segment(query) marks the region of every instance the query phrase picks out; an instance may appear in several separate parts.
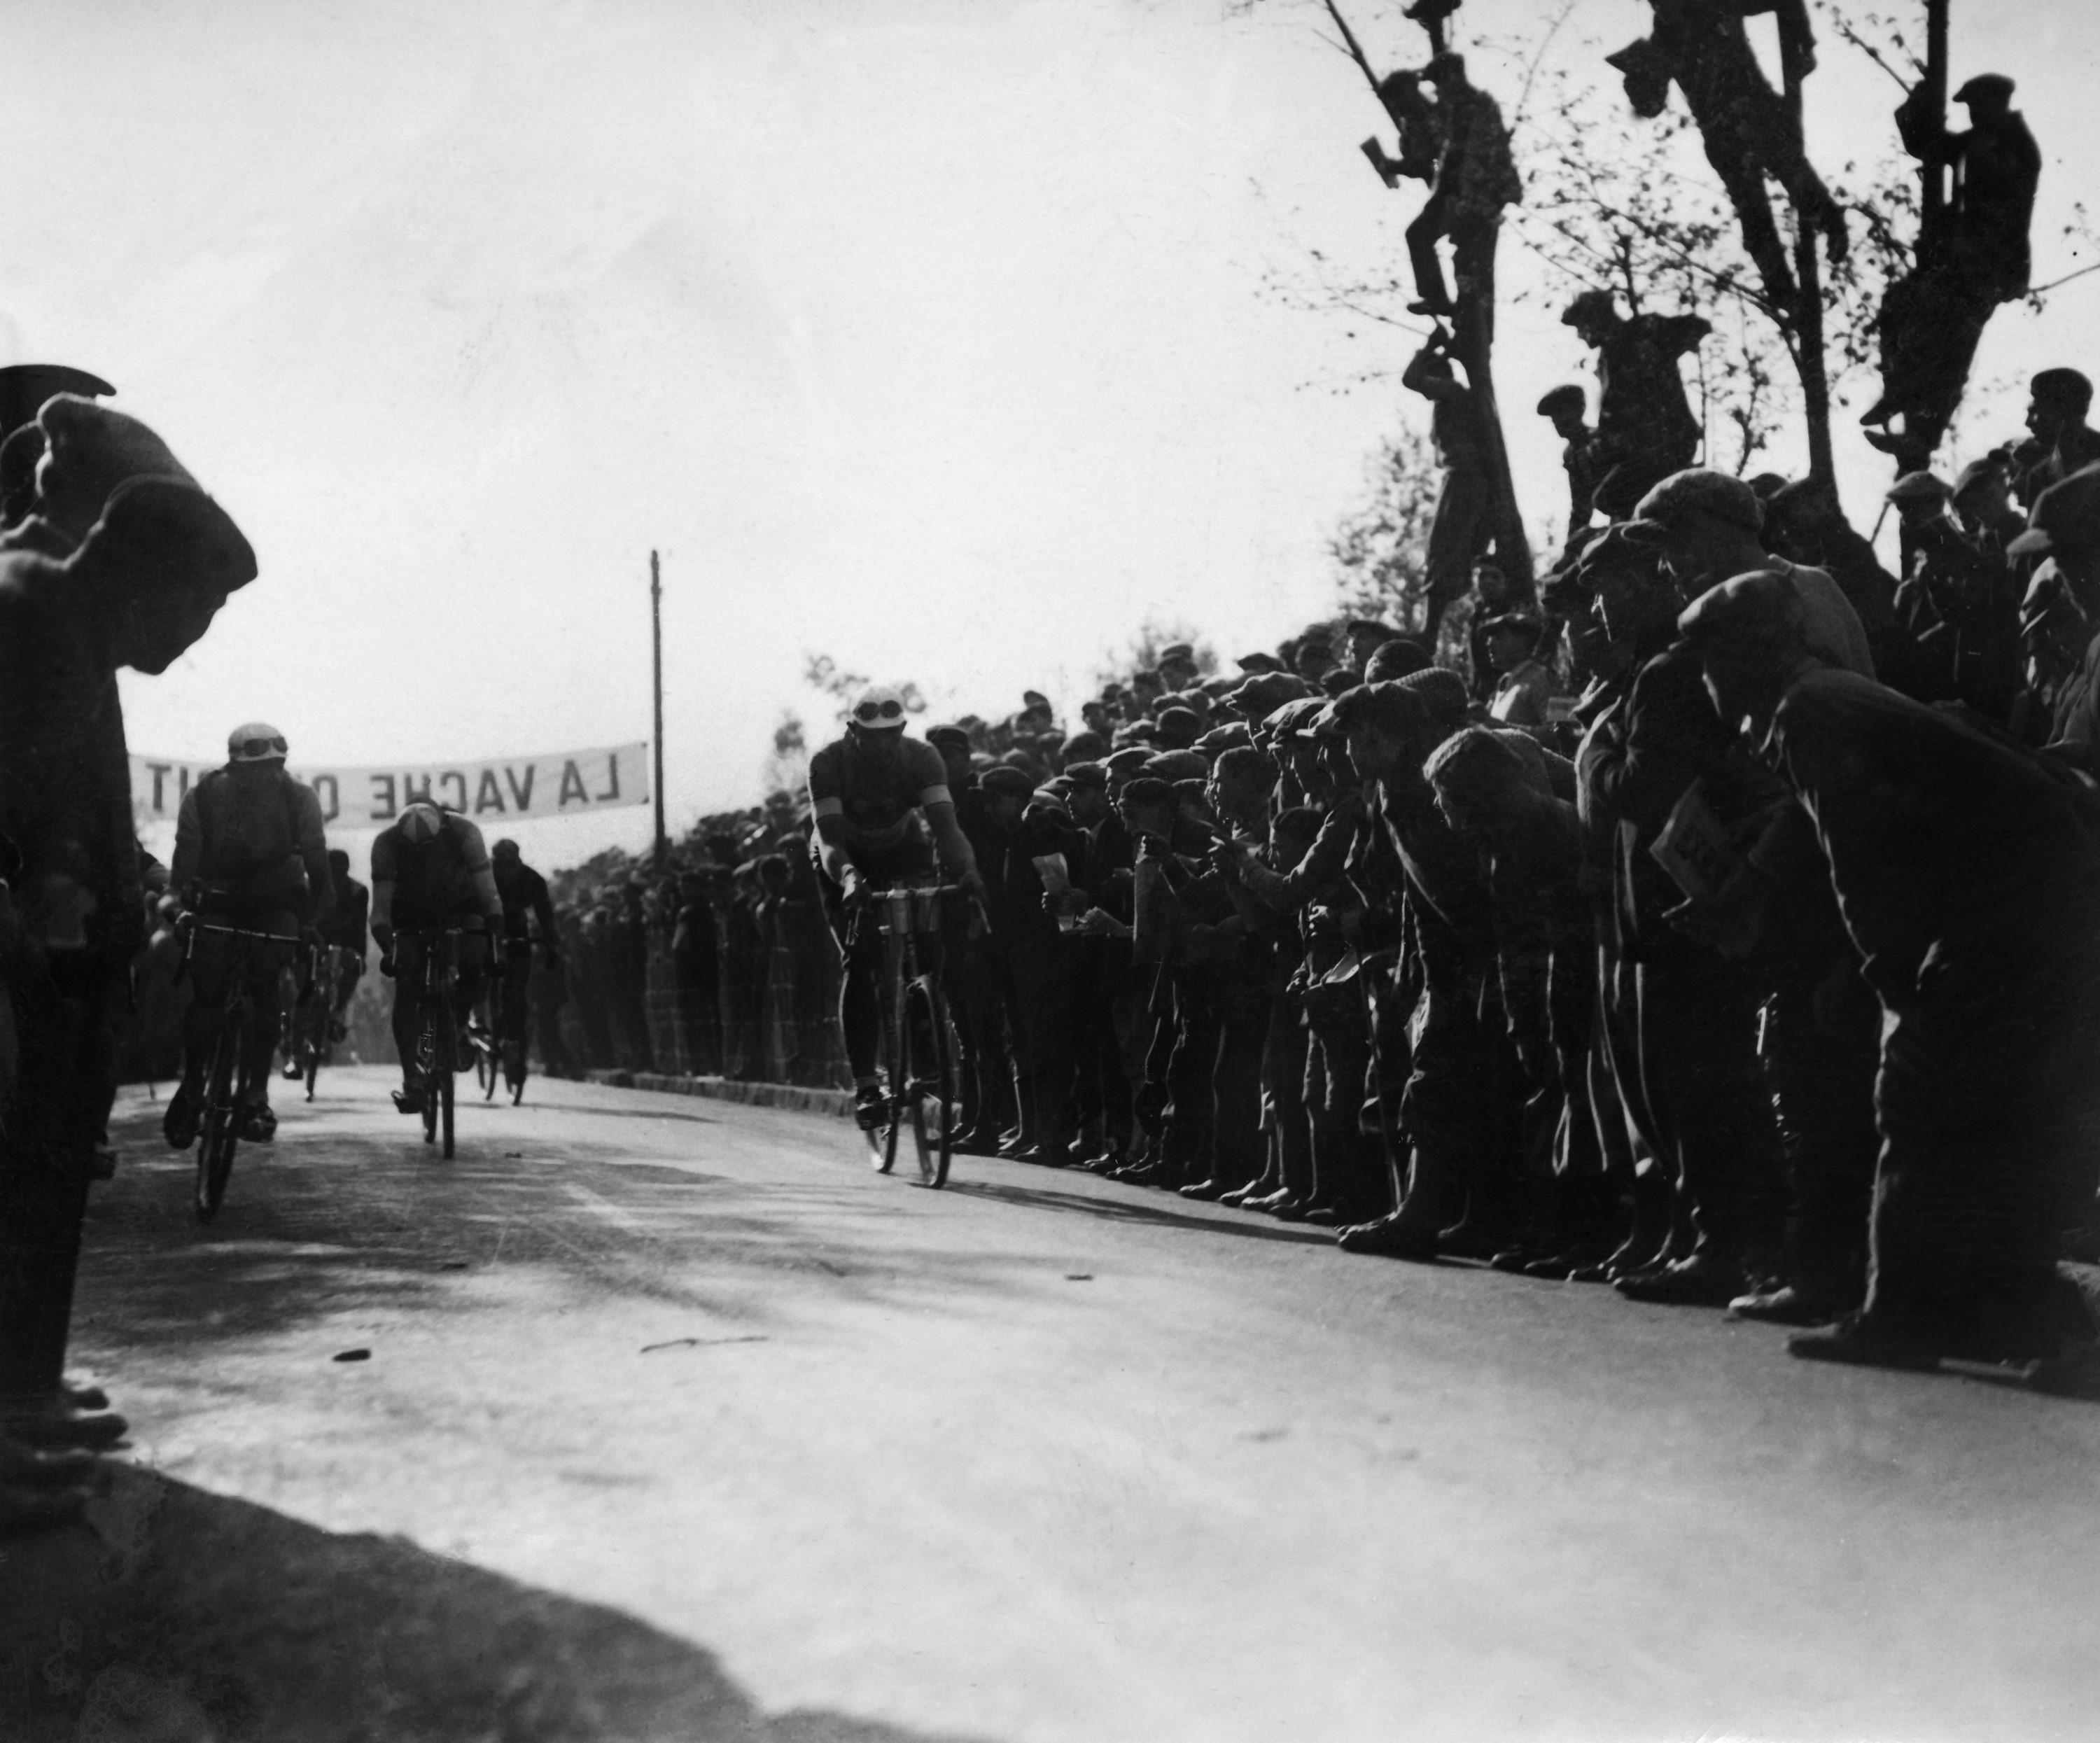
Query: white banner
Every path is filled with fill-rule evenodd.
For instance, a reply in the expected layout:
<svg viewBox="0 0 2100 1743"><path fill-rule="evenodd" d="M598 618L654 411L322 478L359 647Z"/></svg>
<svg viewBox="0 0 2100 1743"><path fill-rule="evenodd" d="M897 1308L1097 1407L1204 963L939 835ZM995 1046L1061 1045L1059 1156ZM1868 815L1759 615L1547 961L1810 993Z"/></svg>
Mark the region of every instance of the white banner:
<svg viewBox="0 0 2100 1743"><path fill-rule="evenodd" d="M483 827L643 805L650 801L646 741L613 747L494 760L401 767L292 766L290 773L316 790L326 824L342 830L383 829L413 800L426 797L464 814ZM140 825L176 819L182 798L196 780L224 762L131 755L130 770L134 816Z"/></svg>

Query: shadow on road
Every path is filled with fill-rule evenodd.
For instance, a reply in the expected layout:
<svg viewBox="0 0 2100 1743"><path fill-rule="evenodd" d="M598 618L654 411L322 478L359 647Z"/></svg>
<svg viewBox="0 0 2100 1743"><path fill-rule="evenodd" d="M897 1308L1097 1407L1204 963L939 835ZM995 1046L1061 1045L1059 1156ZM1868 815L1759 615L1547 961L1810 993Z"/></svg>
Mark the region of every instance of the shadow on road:
<svg viewBox="0 0 2100 1743"><path fill-rule="evenodd" d="M1016 1205L1086 1214L1109 1220L1188 1229L1198 1232L1304 1245L1333 1246L1332 1235L1249 1220L1195 1216L1162 1209L1145 1202L1118 1198L1106 1198L978 1180L956 1180L951 1177L946 1189L952 1194L986 1198Z"/></svg>
<svg viewBox="0 0 2100 1743"><path fill-rule="evenodd" d="M155 1743L964 1743L827 1711L763 1714L708 1652L615 1610L522 1584L395 1538L330 1533L266 1509L140 1472L123 1471L94 1516L100 1536L83 1529L10 1544L0 1597L0 1735L20 1743L149 1738Z"/></svg>

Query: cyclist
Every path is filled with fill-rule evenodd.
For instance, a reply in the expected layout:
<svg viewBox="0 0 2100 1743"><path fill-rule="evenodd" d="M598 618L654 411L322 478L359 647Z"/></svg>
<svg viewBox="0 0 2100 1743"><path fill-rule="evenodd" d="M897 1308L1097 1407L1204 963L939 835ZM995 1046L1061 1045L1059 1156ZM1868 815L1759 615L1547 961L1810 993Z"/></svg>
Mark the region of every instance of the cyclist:
<svg viewBox="0 0 2100 1743"><path fill-rule="evenodd" d="M280 982L302 926L327 920L334 902L320 801L313 789L286 774L287 740L275 727L258 721L237 727L229 737L227 764L205 775L182 799L170 879L182 903L201 919L276 935L286 942L251 949L245 960L258 1015L240 1070L240 1087L235 1129L243 1141L268 1141L276 1124L269 1106L270 1057L277 1041ZM192 996L185 1015L183 1078L163 1118L164 1136L174 1149L186 1149L196 1135L202 1113L203 1079L220 1026L236 941L222 932L200 931L190 959Z"/></svg>
<svg viewBox="0 0 2100 1743"><path fill-rule="evenodd" d="M493 876L503 906L505 951L503 969L504 994L501 1041L514 1038L522 1049L527 1039L532 946L536 932L544 966L551 972L558 967L558 942L553 907L545 878L523 862L518 845L513 839L498 839L492 849Z"/></svg>
<svg viewBox="0 0 2100 1743"><path fill-rule="evenodd" d="M320 929L322 944L337 952L337 975L333 1006L329 1014L329 1036L331 1042L342 1042L347 1036L346 1013L365 969L368 943L370 890L351 876L349 855L342 850L331 850L328 857L336 894L336 905L333 919Z"/></svg>
<svg viewBox="0 0 2100 1743"><path fill-rule="evenodd" d="M392 1095L398 1110L408 1115L421 1114L425 1088L415 1057L421 1026L424 938L399 938L396 928L421 934L457 927L464 933L458 951L456 1013L461 1022L481 997L491 960L501 963L504 915L488 854L479 829L465 817L425 799L408 805L399 820L375 838L371 852L371 935L382 948L381 971L396 979L391 1026L404 1074L403 1088Z"/></svg>
<svg viewBox="0 0 2100 1743"><path fill-rule="evenodd" d="M839 1020L855 1083L856 1119L865 1129L878 1127L885 1117L883 1092L876 1070L880 1022L879 977L884 957L878 930L851 923L866 889L929 878L937 852L944 872L983 902L984 887L972 849L958 823L946 763L934 746L905 737L905 705L897 689L874 684L864 689L853 704L845 735L817 751L810 762L809 789L816 832L812 849L821 873L826 908L844 959Z"/></svg>

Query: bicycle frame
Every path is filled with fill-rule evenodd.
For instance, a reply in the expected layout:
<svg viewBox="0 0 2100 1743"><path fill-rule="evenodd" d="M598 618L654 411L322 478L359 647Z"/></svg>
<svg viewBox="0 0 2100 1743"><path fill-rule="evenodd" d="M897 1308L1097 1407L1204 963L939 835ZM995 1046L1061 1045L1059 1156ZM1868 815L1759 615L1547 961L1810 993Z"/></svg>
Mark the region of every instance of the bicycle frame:
<svg viewBox="0 0 2100 1743"><path fill-rule="evenodd" d="M232 939L219 1026L205 1072L205 1104L200 1121L195 1211L199 1221L210 1221L221 1205L237 1144L234 1114L241 1096L254 1085L248 1057L250 1032L258 1019L254 998L248 983L254 951L258 945L298 942L296 937L217 923L187 913L176 923L184 948L174 978L179 983L190 971L199 933L214 933Z"/></svg>
<svg viewBox="0 0 2100 1743"><path fill-rule="evenodd" d="M459 1065L455 1056L457 1025L455 1006L461 927L404 930L396 933L397 954L401 940L415 939L421 945L418 994L420 1006L416 1064L424 1087L423 1127L426 1143L437 1143L442 1129L442 1154L448 1160L454 1154L454 1074Z"/></svg>
<svg viewBox="0 0 2100 1743"><path fill-rule="evenodd" d="M872 891L854 923L854 940L871 915L885 941L882 977L876 991L882 1027L887 1109L883 1126L867 1133L877 1172L891 1172L905 1124L911 1125L923 1184L937 1188L946 1182L951 1154L955 1105L954 1054L942 981L946 960L938 947L946 902L962 890L960 885L930 885ZM922 954L921 938L933 942Z"/></svg>

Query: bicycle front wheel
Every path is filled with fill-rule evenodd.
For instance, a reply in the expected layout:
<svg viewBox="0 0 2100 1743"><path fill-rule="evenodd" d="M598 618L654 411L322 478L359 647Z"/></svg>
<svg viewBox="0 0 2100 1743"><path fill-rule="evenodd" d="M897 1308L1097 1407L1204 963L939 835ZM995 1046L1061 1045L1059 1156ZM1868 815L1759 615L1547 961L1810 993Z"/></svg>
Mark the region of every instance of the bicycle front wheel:
<svg viewBox="0 0 2100 1743"><path fill-rule="evenodd" d="M450 1160L454 1155L454 1092L455 1073L449 1069L441 1069L438 1082L441 1102L442 1156Z"/></svg>
<svg viewBox="0 0 2100 1743"><path fill-rule="evenodd" d="M223 1202L237 1142L235 1127L234 1065L241 1040L236 1022L223 1023L206 1072L205 1087L205 1105L200 1127L194 1206L196 1220L201 1224L213 1220Z"/></svg>
<svg viewBox="0 0 2100 1743"><path fill-rule="evenodd" d="M871 1164L877 1172L887 1174L893 1170L905 1119L903 1089L909 1066L900 1011L894 1002L885 1013L882 1062L886 1093L884 1119L864 1132L871 1152Z"/></svg>
<svg viewBox="0 0 2100 1743"><path fill-rule="evenodd" d="M922 1185L936 1189L944 1185L948 1175L953 1135L955 1092L954 1067L942 999L929 981L921 977L907 989L904 1030L909 1054L904 1090Z"/></svg>

